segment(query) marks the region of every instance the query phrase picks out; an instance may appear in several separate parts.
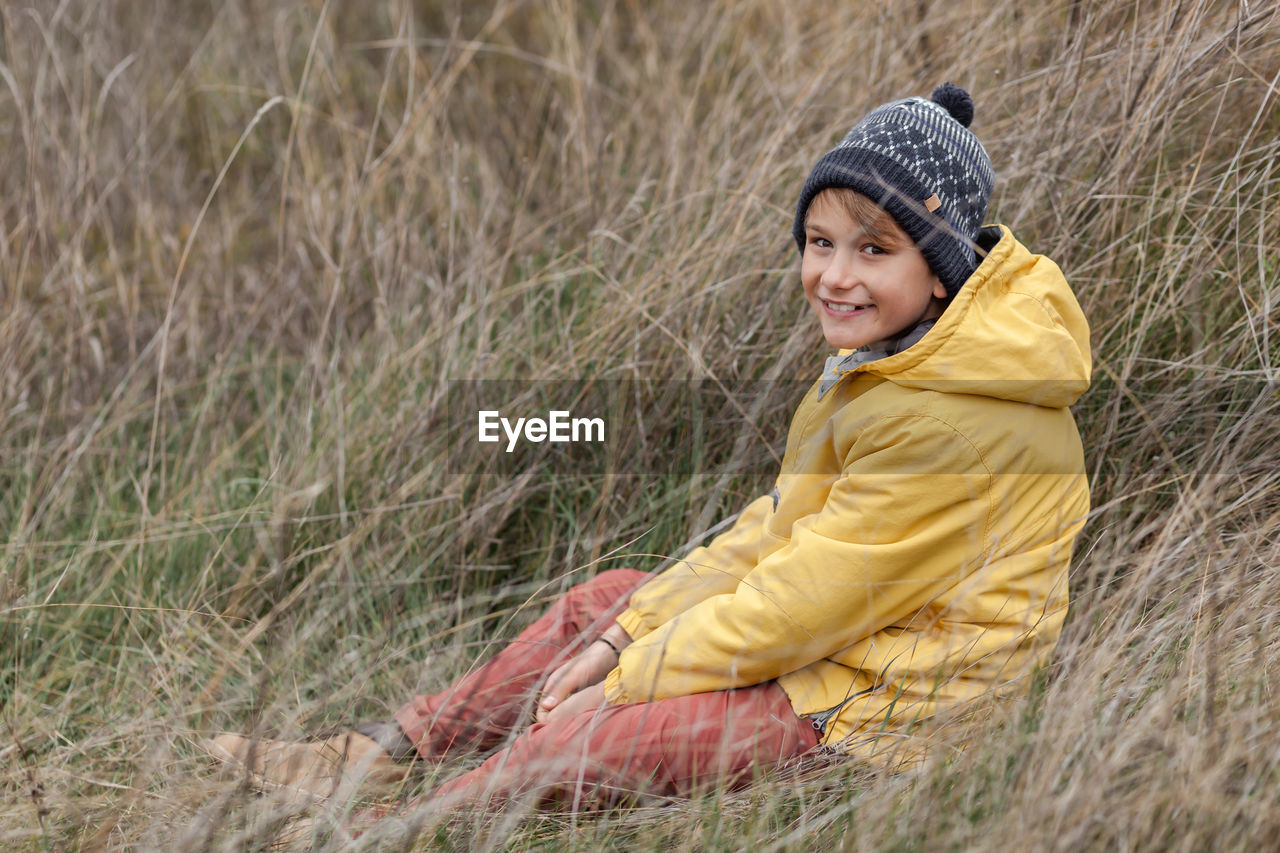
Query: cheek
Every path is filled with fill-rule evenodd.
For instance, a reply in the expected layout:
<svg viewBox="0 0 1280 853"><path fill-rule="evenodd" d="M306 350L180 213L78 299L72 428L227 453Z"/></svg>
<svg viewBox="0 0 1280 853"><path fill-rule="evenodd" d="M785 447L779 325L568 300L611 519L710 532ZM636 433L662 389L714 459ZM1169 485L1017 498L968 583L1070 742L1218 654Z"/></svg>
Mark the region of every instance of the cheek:
<svg viewBox="0 0 1280 853"><path fill-rule="evenodd" d="M816 264L807 261L802 263L800 272L802 288L807 293L811 292L821 274Z"/></svg>

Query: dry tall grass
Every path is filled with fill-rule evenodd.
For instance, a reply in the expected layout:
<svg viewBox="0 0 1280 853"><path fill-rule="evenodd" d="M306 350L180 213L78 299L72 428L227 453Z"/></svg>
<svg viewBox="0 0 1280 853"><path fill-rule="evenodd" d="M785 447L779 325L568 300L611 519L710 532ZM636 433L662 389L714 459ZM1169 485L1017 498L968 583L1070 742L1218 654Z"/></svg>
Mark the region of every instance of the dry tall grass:
<svg viewBox="0 0 1280 853"><path fill-rule="evenodd" d="M266 844L288 809L215 777L193 742L217 727L284 733L386 713L408 693L438 686L516 628L550 592L624 554L670 554L763 486L760 475L643 478L480 476L450 469L449 378L788 380L742 422L711 431L713 445L762 452L783 430L793 381L815 375L824 349L800 297L789 227L793 198L812 160L872 105L952 79L975 93L976 123L1000 174L992 216L1066 269L1094 326L1096 384L1078 407L1097 507L1075 561L1073 613L1055 665L1032 698L972 728L973 747L895 776L842 766L771 779L727 800L577 818L516 815L442 830L422 846L814 849L1238 849L1270 846L1280 832L1280 699L1273 685L1280 621L1280 239L1280 17L1274 3L1204 1L849 4L830 2L272 2L229 0L210 10L163 2L46 2L0 6L0 295L0 523L1 848L238 850ZM645 425L656 441L682 428L678 417L654 408Z"/></svg>

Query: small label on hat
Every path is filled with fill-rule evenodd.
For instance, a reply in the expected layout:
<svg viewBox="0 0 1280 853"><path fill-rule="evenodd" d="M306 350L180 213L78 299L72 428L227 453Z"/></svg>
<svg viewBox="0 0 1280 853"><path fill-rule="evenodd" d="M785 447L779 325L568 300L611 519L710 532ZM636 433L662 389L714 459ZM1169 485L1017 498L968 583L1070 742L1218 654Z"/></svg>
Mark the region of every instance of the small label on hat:
<svg viewBox="0 0 1280 853"><path fill-rule="evenodd" d="M941 202L937 194L935 193L923 202L925 207L930 213L936 212L941 206Z"/></svg>

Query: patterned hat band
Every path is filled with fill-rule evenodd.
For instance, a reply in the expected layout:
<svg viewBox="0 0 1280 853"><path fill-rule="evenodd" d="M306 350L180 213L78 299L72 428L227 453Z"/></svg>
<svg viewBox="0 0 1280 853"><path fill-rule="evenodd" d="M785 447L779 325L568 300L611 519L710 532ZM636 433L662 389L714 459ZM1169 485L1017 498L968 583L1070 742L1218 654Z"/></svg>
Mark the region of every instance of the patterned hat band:
<svg viewBox="0 0 1280 853"><path fill-rule="evenodd" d="M839 145L822 156L809 175L799 197L792 231L801 254L805 247L805 216L814 197L827 188L845 188L861 193L884 208L916 244L950 296L954 296L978 264L973 246L983 221L995 176L986 151L966 126L973 116L972 102L965 90L948 83L935 89L932 100L908 98L877 107L849 131Z"/></svg>

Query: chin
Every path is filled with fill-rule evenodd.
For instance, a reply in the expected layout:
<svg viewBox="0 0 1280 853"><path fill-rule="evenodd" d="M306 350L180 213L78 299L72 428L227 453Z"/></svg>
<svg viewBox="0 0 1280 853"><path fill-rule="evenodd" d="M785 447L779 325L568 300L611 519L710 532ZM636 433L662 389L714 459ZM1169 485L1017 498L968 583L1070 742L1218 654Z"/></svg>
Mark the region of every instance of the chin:
<svg viewBox="0 0 1280 853"><path fill-rule="evenodd" d="M838 349L847 349L852 350L866 345L871 342L863 336L854 337L847 334L828 335L824 333L824 338L829 346Z"/></svg>

